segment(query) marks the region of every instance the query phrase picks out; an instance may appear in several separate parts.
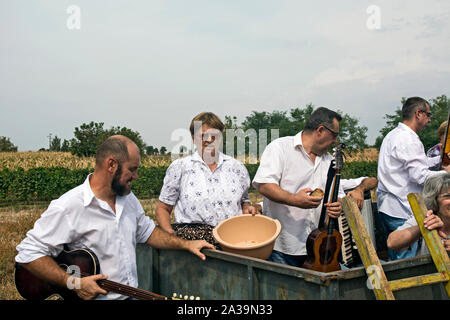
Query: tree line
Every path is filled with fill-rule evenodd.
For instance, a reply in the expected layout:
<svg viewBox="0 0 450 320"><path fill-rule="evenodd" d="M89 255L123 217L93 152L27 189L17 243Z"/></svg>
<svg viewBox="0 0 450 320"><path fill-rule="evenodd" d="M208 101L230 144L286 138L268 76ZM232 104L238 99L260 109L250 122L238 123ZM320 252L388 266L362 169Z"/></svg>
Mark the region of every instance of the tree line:
<svg viewBox="0 0 450 320"><path fill-rule="evenodd" d="M89 122L88 124L84 123L74 129L74 138L62 141L57 135L51 139L48 150L69 152L78 156L91 156L95 155L98 145L111 135L120 134L128 137L136 143L142 155L169 154L166 147L162 146L159 149L144 142L139 132L125 127L112 127L108 129L104 128L104 123ZM258 136L261 128L268 134L267 141L272 141L271 129L277 129L279 137L295 135L304 128L306 121L316 107L310 103L302 108L298 107L285 111L260 112L255 110L238 125L236 116L225 115L224 123L227 129L247 131L253 128ZM407 98L401 98L401 103L393 112L384 116L386 122L374 144L369 146L366 141L367 137L367 127L359 124L358 119L337 109L341 117L339 141L345 143L347 150L358 150L370 147L380 148L383 139L387 133L396 127L401 120L401 107ZM448 119L450 107L450 101L445 94L429 100L432 115L430 124L419 135L426 150L437 143L437 130L441 123ZM0 151L16 152L17 148L8 137L0 136ZM246 151L249 150L249 139L245 139ZM237 137L234 143L238 144ZM181 154L185 151L180 149ZM227 137L224 137L224 144Z"/></svg>

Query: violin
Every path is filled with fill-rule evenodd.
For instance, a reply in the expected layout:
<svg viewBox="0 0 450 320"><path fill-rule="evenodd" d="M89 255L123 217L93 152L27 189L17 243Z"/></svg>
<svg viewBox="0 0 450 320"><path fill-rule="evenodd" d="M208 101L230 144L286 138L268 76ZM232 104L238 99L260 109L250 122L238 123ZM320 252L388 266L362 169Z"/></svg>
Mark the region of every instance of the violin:
<svg viewBox="0 0 450 320"><path fill-rule="evenodd" d="M441 164L441 168L442 170L443 166L446 166L450 164L450 156L449 158L450 150L450 111L447 123L447 129L446 127L444 142L442 148Z"/></svg>
<svg viewBox="0 0 450 320"><path fill-rule="evenodd" d="M316 271L325 272L331 272L341 270L338 258L341 250L342 242L342 236L337 229L337 219L333 218L329 218L328 225L324 228L320 223L318 228L312 231L309 235L306 242L307 257L302 267ZM337 202L341 175L341 171L343 166L343 155L342 150L345 145L341 143L336 146L334 165L334 175L329 175L327 181L327 186L331 185L329 177L333 178L332 179L331 193L329 203ZM322 222L327 208L323 206L321 217ZM324 202L328 197L328 188L325 193ZM333 161L330 168L331 170L333 166Z"/></svg>

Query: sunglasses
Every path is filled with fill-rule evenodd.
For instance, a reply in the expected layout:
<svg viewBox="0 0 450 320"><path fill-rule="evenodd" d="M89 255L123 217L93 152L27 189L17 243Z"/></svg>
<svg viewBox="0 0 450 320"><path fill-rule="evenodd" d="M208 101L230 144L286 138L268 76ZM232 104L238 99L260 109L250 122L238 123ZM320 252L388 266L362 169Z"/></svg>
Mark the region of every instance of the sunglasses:
<svg viewBox="0 0 450 320"><path fill-rule="evenodd" d="M336 138L339 134L339 132L337 132L331 129L327 126L323 124L320 124L329 131L333 136L334 137Z"/></svg>
<svg viewBox="0 0 450 320"><path fill-rule="evenodd" d="M431 118L432 114L431 112L428 112L424 110L419 110L420 113L425 113L428 118Z"/></svg>

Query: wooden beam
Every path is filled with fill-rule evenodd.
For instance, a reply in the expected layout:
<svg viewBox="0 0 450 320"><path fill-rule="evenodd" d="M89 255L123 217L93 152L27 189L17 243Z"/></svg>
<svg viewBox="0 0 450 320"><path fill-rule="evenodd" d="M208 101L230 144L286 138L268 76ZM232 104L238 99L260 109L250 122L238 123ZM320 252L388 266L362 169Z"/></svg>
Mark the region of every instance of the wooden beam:
<svg viewBox="0 0 450 320"><path fill-rule="evenodd" d="M438 273L437 273L407 278L391 281L389 283L391 291L394 291L406 288L421 286L428 285L436 283L445 282L450 280L448 276L444 273Z"/></svg>
<svg viewBox="0 0 450 320"><path fill-rule="evenodd" d="M343 210L359 253L369 279L373 279L375 276L376 283L372 287L377 300L393 300L395 299L382 267L373 244L366 228L363 218L355 200L351 197L346 196L341 201L343 208ZM368 273L372 270L376 272L376 275Z"/></svg>

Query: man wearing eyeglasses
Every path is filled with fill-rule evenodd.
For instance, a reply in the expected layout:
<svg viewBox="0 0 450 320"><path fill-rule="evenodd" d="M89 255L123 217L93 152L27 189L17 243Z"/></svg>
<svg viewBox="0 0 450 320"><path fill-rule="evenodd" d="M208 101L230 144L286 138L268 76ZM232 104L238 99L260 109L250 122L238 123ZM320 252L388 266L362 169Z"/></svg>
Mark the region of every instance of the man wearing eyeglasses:
<svg viewBox="0 0 450 320"><path fill-rule="evenodd" d="M421 193L425 182L428 178L445 171L432 171L428 168L435 166L440 161L440 157L428 158L425 153L423 145L417 133L425 129L431 118L430 104L424 99L419 97L411 97L406 100L402 108L402 122L385 136L380 149L378 163L378 177L377 200L378 210L386 232L386 240L390 233L396 230L406 222L413 214L407 198L408 194L414 192ZM407 250L398 252L388 249L390 261L395 260L415 257L417 242ZM450 172L450 166L445 169Z"/></svg>
<svg viewBox="0 0 450 320"><path fill-rule="evenodd" d="M309 234L318 227L323 196L311 196L310 194L316 187L325 190L328 170L333 157L328 152L329 148L336 143L339 132L339 124L342 118L339 114L326 108L321 107L315 110L307 121L304 130L294 136L282 137L271 142L265 149L261 157L259 167L253 181L254 187L264 196L263 209L264 214L272 218L279 220L282 225L282 230L274 245L274 250L267 260L298 267L302 266L307 257L306 242ZM334 203L326 204L328 217L338 218L342 211L342 207L339 201ZM341 199L345 194L341 186L339 194Z"/></svg>

